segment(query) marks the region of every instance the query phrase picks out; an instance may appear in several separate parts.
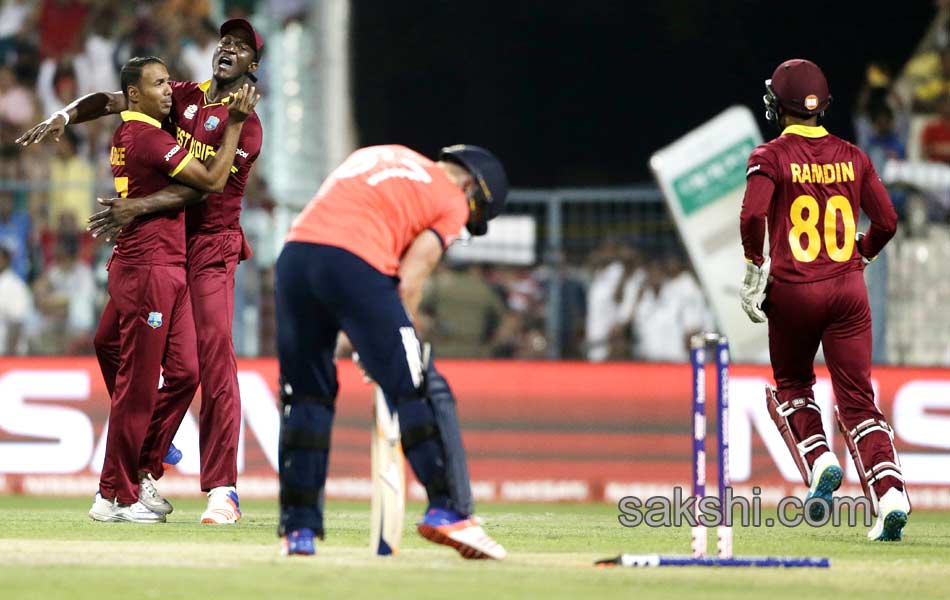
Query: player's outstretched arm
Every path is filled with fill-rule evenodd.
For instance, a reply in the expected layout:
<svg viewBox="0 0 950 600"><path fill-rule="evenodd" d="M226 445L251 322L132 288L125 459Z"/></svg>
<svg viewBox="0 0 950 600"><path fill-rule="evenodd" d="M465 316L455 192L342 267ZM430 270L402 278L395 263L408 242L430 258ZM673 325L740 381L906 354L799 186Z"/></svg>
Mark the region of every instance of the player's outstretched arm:
<svg viewBox="0 0 950 600"><path fill-rule="evenodd" d="M105 208L89 217L87 221L87 229L94 238L102 238L106 241L110 241L116 237L121 229L140 216L184 207L204 200L206 194L188 186L174 183L158 191L142 198L97 198L98 203Z"/></svg>
<svg viewBox="0 0 950 600"><path fill-rule="evenodd" d="M198 161L191 160L177 173L173 176L176 180L202 191L218 193L222 191L230 174L230 169L233 164L238 142L245 120L253 111L260 98L255 87L245 84L232 97L228 108L229 115L222 141L214 156L205 165Z"/></svg>
<svg viewBox="0 0 950 600"><path fill-rule="evenodd" d="M40 142L48 137L52 137L53 141L58 142L68 123L80 123L92 120L111 114L117 114L127 108L127 102L122 92L96 92L77 99L62 109L52 114L45 120L39 123L17 138L16 143L25 146Z"/></svg>
<svg viewBox="0 0 950 600"><path fill-rule="evenodd" d="M443 248L441 240L437 234L428 228L420 233L409 247L401 259L398 274L400 279L399 290L401 298L414 323L417 319L418 309L422 299L423 288L426 280L440 260L443 253Z"/></svg>

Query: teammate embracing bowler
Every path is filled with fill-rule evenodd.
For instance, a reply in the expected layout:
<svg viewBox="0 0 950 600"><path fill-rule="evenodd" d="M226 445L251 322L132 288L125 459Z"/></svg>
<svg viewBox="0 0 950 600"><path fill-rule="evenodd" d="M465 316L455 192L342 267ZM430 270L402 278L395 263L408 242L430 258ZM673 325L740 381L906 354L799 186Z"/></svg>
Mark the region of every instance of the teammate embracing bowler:
<svg viewBox="0 0 950 600"><path fill-rule="evenodd" d="M768 320L770 357L777 390L767 389L768 410L787 443L812 497L827 501L810 503L811 517L820 520L844 473L829 447L813 392L815 355L821 343L832 381L836 404L835 415L877 519L867 538L879 541L899 541L911 510L893 440L895 434L875 404L871 380L871 315L862 271L896 232L896 215L886 191L865 152L830 133L817 122L831 102L827 81L818 66L808 60L794 59L780 64L766 84L766 117L782 130L781 136L756 148L749 157L746 189L739 226L748 267L742 291L742 307L754 323ZM866 233L855 232L862 209L872 222ZM766 222L769 230L769 258L763 255Z"/></svg>
<svg viewBox="0 0 950 600"><path fill-rule="evenodd" d="M490 152L475 146L458 145L444 148L437 163L403 146L389 145L358 149L326 179L315 197L294 222L276 266L277 333L282 413L279 456L280 496L280 533L287 554L314 554L314 538L324 538L323 497L338 381L333 357L339 331L344 331L358 353L363 367L384 391L390 409L398 414L403 452L428 496L428 507L417 529L426 539L456 548L466 558L505 558L505 549L488 536L472 514L474 507L452 392L431 361L426 366L410 315L418 310L423 284L447 248L466 229L475 236L487 233L487 221L501 213L509 187L502 165Z"/></svg>
<svg viewBox="0 0 950 600"><path fill-rule="evenodd" d="M99 201L109 207L89 219L92 234L109 240L137 218L186 206L187 282L198 332L197 339L201 389L201 406L199 416L200 488L208 494L208 504L200 519L202 523L233 524L241 518L237 490L237 457L241 418L241 407L234 347L231 334L234 311L235 274L238 262L251 256L238 220L248 174L262 147L262 128L256 113L246 119L236 150L230 151L230 173L223 190L210 194L183 184L170 184L143 197L133 192L128 198ZM212 59L212 78L204 83L171 81L172 105L169 116L174 127L176 143L203 162L210 159L222 142L233 94L255 78L265 43L249 21L240 18L227 20L219 27L221 36ZM23 134L16 142L26 145L51 137L57 140L68 123L79 123L123 111L128 106L122 92L97 92L78 99ZM164 421L152 424L162 432L162 442L174 454L172 440L184 414L169 414Z"/></svg>

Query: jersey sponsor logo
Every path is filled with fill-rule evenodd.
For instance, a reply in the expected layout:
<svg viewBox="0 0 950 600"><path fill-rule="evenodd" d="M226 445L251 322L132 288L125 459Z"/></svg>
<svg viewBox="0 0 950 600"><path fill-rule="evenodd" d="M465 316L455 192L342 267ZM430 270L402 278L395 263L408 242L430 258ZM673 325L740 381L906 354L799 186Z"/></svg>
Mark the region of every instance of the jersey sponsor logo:
<svg viewBox="0 0 950 600"><path fill-rule="evenodd" d="M150 312L147 318L147 323L151 328L156 329L160 327L163 323L163 314L160 312Z"/></svg>
<svg viewBox="0 0 950 600"><path fill-rule="evenodd" d="M249 157L249 153L241 148L237 148L236 153L236 155L238 155L246 159Z"/></svg>
<svg viewBox="0 0 950 600"><path fill-rule="evenodd" d="M826 164L790 163L789 166L792 183L816 183L829 184L855 181L855 171L852 161Z"/></svg>
<svg viewBox="0 0 950 600"><path fill-rule="evenodd" d="M814 110L818 105L818 99L816 95L812 94L806 97L804 103L806 109L810 110Z"/></svg>
<svg viewBox="0 0 950 600"><path fill-rule="evenodd" d="M186 109L183 114L184 118L190 120L194 117L199 107L195 104L190 104Z"/></svg>
<svg viewBox="0 0 950 600"><path fill-rule="evenodd" d="M761 165L757 164L748 168L747 172L746 173L746 177L747 177L753 173L761 169Z"/></svg>
<svg viewBox="0 0 950 600"><path fill-rule="evenodd" d="M205 121L204 125L204 129L208 131L212 131L217 127L220 122L219 118L215 116L209 116L207 120Z"/></svg>
<svg viewBox="0 0 950 600"><path fill-rule="evenodd" d="M163 159L167 162L176 154L181 150L181 146L179 145L175 145L172 149L167 152Z"/></svg>

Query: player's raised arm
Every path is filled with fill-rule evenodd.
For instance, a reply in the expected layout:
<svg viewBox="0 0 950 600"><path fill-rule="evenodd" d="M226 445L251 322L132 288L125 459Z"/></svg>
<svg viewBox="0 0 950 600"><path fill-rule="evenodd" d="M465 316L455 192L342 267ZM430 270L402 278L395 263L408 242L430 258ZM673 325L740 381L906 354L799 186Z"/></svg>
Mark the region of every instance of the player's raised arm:
<svg viewBox="0 0 950 600"><path fill-rule="evenodd" d="M427 229L420 233L408 248L400 261L398 275L400 280L399 287L399 293L405 307L414 322L422 297L422 293L425 282L440 260L443 252L442 241L434 231Z"/></svg>
<svg viewBox="0 0 950 600"><path fill-rule="evenodd" d="M205 164L190 159L179 172L171 174L175 179L190 186L206 192L220 192L224 189L235 155L240 134L246 119L253 111L260 98L255 87L244 84L232 98L228 109L229 115L222 141L214 156Z"/></svg>
<svg viewBox="0 0 950 600"><path fill-rule="evenodd" d="M58 142L67 124L72 123L80 123L96 119L107 115L120 113L127 108L127 102L122 92L96 92L77 99L62 109L55 112L46 119L31 128L17 139L16 143L26 146L34 143L38 143L51 136L54 141Z"/></svg>

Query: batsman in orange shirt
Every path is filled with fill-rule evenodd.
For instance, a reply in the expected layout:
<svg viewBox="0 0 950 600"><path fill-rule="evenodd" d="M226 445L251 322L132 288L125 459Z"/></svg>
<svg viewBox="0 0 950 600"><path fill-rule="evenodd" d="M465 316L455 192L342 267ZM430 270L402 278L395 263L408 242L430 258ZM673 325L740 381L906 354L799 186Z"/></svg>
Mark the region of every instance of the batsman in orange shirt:
<svg viewBox="0 0 950 600"><path fill-rule="evenodd" d="M347 333L365 369L384 392L390 410L398 414L403 453L428 496L428 508L416 528L426 539L455 548L466 558L505 558L505 549L487 535L473 514L474 507L452 392L431 361L425 361L412 321L420 303L423 285L446 249L464 230L476 236L487 232L488 221L503 210L509 184L499 159L481 147L462 145L445 148L436 163L404 146L388 145L359 149L332 173L293 224L276 266L277 333L282 413L279 455L280 497L280 533L287 554L314 554L314 539L324 537L323 497L338 384L334 356L339 331Z"/></svg>

